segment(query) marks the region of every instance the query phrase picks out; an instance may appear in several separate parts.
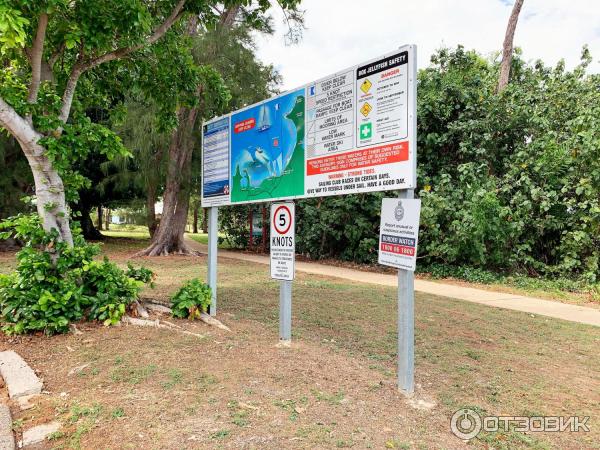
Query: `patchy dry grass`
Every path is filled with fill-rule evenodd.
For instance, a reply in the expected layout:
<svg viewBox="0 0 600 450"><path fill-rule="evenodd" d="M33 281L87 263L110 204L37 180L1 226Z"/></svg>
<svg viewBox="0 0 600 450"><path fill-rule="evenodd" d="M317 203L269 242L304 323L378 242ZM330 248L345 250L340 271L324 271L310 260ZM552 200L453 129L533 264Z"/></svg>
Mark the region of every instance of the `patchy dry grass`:
<svg viewBox="0 0 600 450"><path fill-rule="evenodd" d="M590 433L498 433L482 435L468 445L472 448L555 448L562 449L599 448L600 436L600 329L521 313L416 293L416 368L417 398L436 401L433 410L414 410L395 388L396 316L396 290L299 273L293 287L293 349L276 349L278 317L278 284L269 279L267 266L221 258L219 269L219 317L234 330L229 334L201 324L178 321L179 325L206 336L202 339L165 330L118 327L84 326L82 336L3 338L0 349L14 348L42 375L49 393L35 409L15 415L21 430L57 416L65 425L47 446L67 448L383 448L464 448L465 444L450 433L449 420L455 410L467 406L486 414L517 415L570 415L589 416ZM136 258L157 273L156 289L144 291L143 296L165 301L187 278L207 276L205 257ZM142 240L111 240L104 244L105 251L120 264L146 243ZM68 375L71 368L90 364L78 374ZM7 259L0 259L0 271L7 271Z"/></svg>

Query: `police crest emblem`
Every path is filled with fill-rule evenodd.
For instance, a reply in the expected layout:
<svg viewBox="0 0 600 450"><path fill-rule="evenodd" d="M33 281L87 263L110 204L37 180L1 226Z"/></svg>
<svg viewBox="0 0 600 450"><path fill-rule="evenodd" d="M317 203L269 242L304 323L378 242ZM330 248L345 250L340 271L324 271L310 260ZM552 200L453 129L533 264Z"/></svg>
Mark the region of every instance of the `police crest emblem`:
<svg viewBox="0 0 600 450"><path fill-rule="evenodd" d="M401 200L399 200L397 205L394 211L394 213L396 220L401 221L404 217L404 208L402 204Z"/></svg>

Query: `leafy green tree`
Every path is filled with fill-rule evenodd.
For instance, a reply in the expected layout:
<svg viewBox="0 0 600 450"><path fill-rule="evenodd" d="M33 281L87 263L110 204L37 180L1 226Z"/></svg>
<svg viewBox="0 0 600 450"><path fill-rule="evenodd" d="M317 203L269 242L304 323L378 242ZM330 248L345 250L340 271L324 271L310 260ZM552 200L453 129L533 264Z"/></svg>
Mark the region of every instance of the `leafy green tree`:
<svg viewBox="0 0 600 450"><path fill-rule="evenodd" d="M130 99L125 105L127 112L125 120L114 128L118 135L122 138L125 145L133 153L133 158L123 157L118 157L104 167L104 171L113 171L112 175L108 176L101 183L100 187L104 189L106 184L113 183L120 186L128 186L132 185L144 193L145 199L146 221L151 236L155 234L158 224L156 217L155 205L164 188L166 157L166 150L168 149L169 137L168 133L160 128L157 119L158 111L154 102Z"/></svg>
<svg viewBox="0 0 600 450"><path fill-rule="evenodd" d="M264 89L259 87L253 94L251 87L260 86L266 77L271 78L271 71L256 64L252 52L246 49L240 46L251 41L249 33L255 31L273 33L269 11L272 5L267 1L230 2L221 10L218 21L212 26L201 29L195 26L188 26L188 34L194 43L194 61L201 67L210 67L216 69L225 80L226 85L233 77L238 82L251 82L238 89L239 100L254 97ZM203 94L205 100L192 107L182 105L177 112L177 129L173 134L169 145L167 173L163 198L163 213L159 228L154 235L150 247L137 254L152 256L190 252L183 237L187 220L191 190L198 185L194 180L191 171L195 153L198 158L199 140L198 129L202 119L210 118L225 112L224 105L209 101L213 98L219 98L218 92L207 92L208 83L198 86L198 95ZM299 0L278 1L291 25L288 37L297 37L297 28L302 26L302 14L297 8ZM213 88L218 90L216 83L212 83ZM206 76L215 76L212 72Z"/></svg>
<svg viewBox="0 0 600 450"><path fill-rule="evenodd" d="M92 123L78 104L78 86L91 91L102 88L119 89L110 79L124 75L138 75L126 81L135 82L140 88L157 85L147 78L148 66L159 60L159 80L174 79L180 83L175 90L172 82L156 92L164 101L164 112L173 112L179 103L195 104L202 92L197 90L201 78L215 80L208 69L196 69L187 64L177 64L185 55L178 51L184 30L192 24L206 26L221 17L220 2L195 0L167 0L158 2L147 0L86 0L75 2L68 0L0 0L0 27L2 31L0 42L1 65L0 76L0 126L17 139L28 161L35 181L38 213L45 231L57 230L60 239L71 245L72 241L66 195L85 184L85 180L73 171L73 162L85 158L91 144L95 144L109 157L126 154L126 150L116 136L103 126ZM197 97L176 95L182 91L195 93ZM264 10L270 3L266 0L259 0ZM260 19L260 14L249 10L250 16ZM185 16L192 17L192 22L180 20ZM185 71L185 77L177 76Z"/></svg>

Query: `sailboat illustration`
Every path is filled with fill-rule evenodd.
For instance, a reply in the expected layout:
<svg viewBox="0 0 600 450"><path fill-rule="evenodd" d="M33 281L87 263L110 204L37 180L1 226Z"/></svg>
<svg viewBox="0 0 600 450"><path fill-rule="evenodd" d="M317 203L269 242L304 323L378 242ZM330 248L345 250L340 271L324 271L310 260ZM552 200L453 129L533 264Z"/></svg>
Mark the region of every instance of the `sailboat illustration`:
<svg viewBox="0 0 600 450"><path fill-rule="evenodd" d="M258 130L260 133L267 130L272 126L272 121L270 111L268 105L262 105L259 111Z"/></svg>

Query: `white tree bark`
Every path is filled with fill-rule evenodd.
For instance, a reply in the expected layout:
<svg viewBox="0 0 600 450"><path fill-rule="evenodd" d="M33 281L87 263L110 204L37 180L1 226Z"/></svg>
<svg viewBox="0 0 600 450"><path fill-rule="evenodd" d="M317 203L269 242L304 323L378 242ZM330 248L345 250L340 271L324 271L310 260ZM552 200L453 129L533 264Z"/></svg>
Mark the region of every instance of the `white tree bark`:
<svg viewBox="0 0 600 450"><path fill-rule="evenodd" d="M31 125L28 121L21 116L0 97L0 125L11 133L18 141L28 161L32 171L36 188L37 210L42 221L43 229L50 233L54 228L58 233L60 240L72 245L73 241L69 223L69 217L65 199L64 186L62 180L47 156L45 148L38 143L42 136Z"/></svg>
<svg viewBox="0 0 600 450"><path fill-rule="evenodd" d="M509 20L503 44L503 49L500 74L497 88L497 92L500 92L508 85L512 60L513 46L514 36L519 16L524 0L516 0L513 7Z"/></svg>

